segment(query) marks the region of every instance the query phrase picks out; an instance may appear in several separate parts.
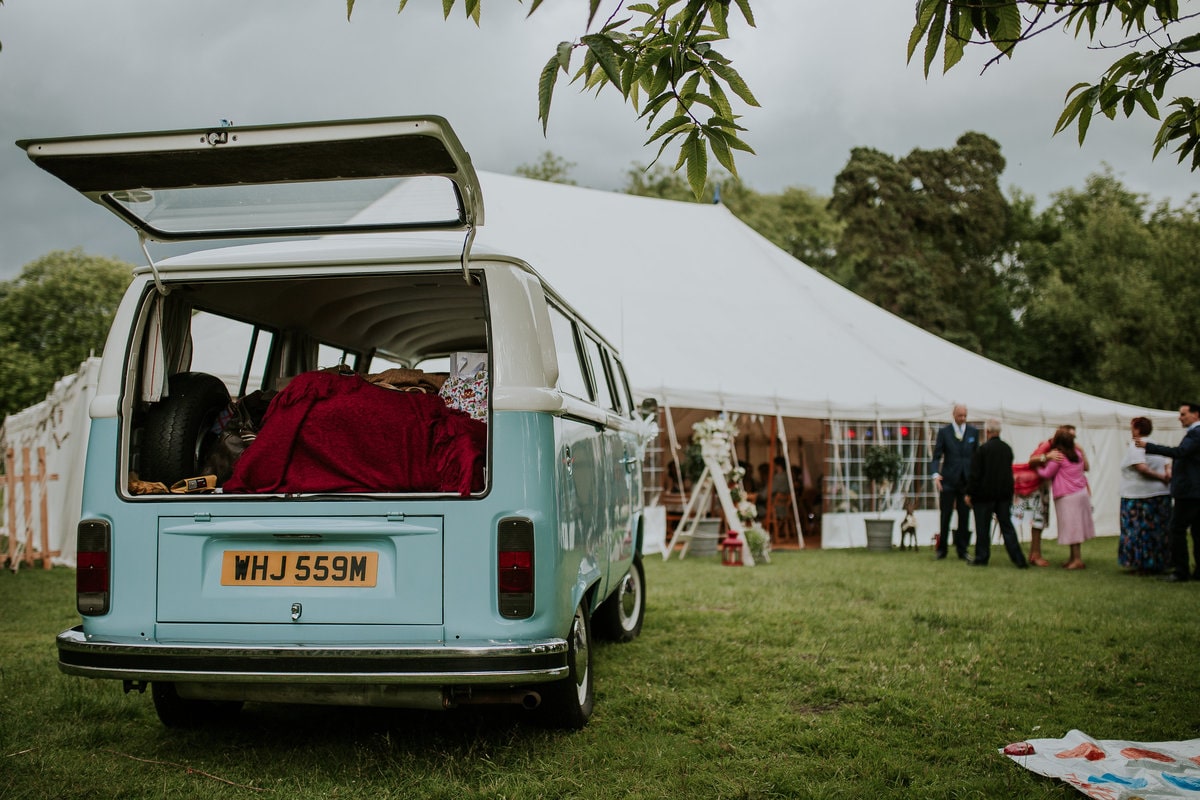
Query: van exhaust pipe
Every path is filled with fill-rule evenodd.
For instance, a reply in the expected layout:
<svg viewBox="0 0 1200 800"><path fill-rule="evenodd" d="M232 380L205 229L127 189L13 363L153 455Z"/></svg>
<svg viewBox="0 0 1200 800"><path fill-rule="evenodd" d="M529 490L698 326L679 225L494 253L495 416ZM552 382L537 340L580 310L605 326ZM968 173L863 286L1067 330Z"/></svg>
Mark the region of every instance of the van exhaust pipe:
<svg viewBox="0 0 1200 800"><path fill-rule="evenodd" d="M531 689L497 690L483 690L468 688L446 690L444 697L443 707L449 709L464 705L518 705L527 710L534 710L540 706L542 698L539 692Z"/></svg>

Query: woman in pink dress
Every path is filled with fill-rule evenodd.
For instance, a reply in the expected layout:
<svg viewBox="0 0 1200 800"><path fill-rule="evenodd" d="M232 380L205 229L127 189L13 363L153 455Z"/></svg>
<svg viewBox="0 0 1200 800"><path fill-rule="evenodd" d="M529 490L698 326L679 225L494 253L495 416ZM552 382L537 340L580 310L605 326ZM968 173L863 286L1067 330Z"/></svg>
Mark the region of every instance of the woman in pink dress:
<svg viewBox="0 0 1200 800"><path fill-rule="evenodd" d="M1085 472L1086 462L1081 451L1076 447L1074 434L1060 427L1052 440L1048 461L1037 469L1038 475L1050 480L1058 528L1058 543L1070 546L1070 557L1064 567L1068 569L1083 569L1085 565L1081 558L1081 543L1095 537L1090 494Z"/></svg>

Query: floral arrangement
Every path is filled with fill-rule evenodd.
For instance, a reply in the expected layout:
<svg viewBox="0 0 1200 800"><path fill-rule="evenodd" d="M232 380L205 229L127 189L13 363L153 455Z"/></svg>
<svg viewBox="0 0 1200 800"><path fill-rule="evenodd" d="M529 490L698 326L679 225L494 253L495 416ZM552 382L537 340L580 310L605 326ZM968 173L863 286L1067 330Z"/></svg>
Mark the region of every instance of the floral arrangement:
<svg viewBox="0 0 1200 800"><path fill-rule="evenodd" d="M770 538L766 531L756 522L758 508L747 498L742 481L746 473L745 469L732 463L733 444L737 435L737 427L732 421L723 416L708 418L693 425L693 442L699 444L701 456L714 460L727 479L729 490L737 516L742 525L749 549L756 560L769 561Z"/></svg>
<svg viewBox="0 0 1200 800"><path fill-rule="evenodd" d="M724 469L728 469L731 465L730 458L733 444L737 435L736 425L730 420L723 416L708 418L693 425L693 439L700 444L702 457L711 457Z"/></svg>
<svg viewBox="0 0 1200 800"><path fill-rule="evenodd" d="M749 501L745 494L742 481L745 476L745 469L732 463L733 443L736 439L737 431L736 425L723 415L719 417L708 418L693 425L693 441L699 444L702 456L715 462L728 481L728 486L739 520L746 524L752 524L757 515L755 504Z"/></svg>
<svg viewBox="0 0 1200 800"><path fill-rule="evenodd" d="M753 523L757 516L757 506L746 497L742 481L745 475L745 469L739 466L731 468L726 472L728 479L728 487L739 519L745 526Z"/></svg>

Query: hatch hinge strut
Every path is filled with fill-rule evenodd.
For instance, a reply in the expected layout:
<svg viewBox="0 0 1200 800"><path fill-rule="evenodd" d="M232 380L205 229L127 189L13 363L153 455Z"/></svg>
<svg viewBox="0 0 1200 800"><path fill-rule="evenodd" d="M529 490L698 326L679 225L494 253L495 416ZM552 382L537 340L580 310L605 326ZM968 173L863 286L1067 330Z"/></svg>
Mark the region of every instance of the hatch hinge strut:
<svg viewBox="0 0 1200 800"><path fill-rule="evenodd" d="M169 292L169 289L165 287L161 281L157 266L149 254L147 246L146 238L143 234L139 233L139 243L149 265L152 273L156 288L160 295L166 296Z"/></svg>
<svg viewBox="0 0 1200 800"><path fill-rule="evenodd" d="M470 286L471 280L469 270L470 252L476 233L476 229L474 225L468 223L467 231L463 246L461 258L460 257L464 280Z"/></svg>

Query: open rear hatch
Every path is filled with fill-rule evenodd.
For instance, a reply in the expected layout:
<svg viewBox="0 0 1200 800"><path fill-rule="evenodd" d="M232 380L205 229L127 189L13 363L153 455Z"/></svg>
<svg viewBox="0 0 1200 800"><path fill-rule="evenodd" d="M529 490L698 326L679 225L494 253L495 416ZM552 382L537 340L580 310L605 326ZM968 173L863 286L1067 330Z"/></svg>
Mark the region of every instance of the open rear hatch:
<svg viewBox="0 0 1200 800"><path fill-rule="evenodd" d="M482 196L470 158L445 119L431 116L265 126L230 126L201 129L17 141L34 163L111 210L150 241L174 241L412 230L472 230L483 223ZM418 200L385 205L385 214L375 202L404 182L405 194Z"/></svg>

